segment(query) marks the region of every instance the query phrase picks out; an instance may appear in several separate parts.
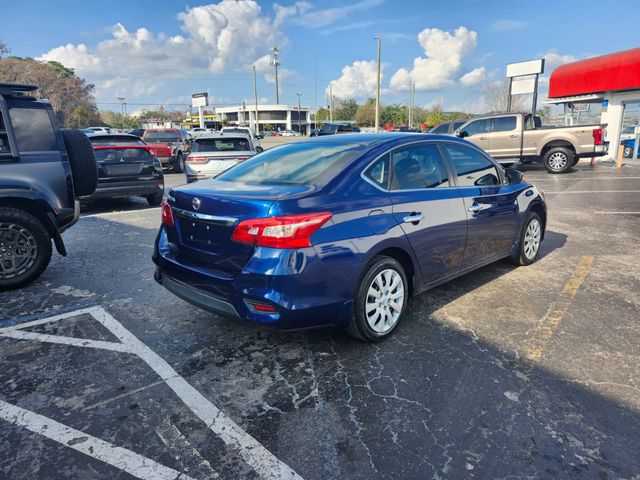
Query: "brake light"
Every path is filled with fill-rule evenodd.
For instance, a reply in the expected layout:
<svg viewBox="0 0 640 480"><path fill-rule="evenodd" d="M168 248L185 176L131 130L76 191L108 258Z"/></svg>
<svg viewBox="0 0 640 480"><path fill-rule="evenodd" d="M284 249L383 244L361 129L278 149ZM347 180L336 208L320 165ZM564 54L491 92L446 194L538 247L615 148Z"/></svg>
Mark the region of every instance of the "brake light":
<svg viewBox="0 0 640 480"><path fill-rule="evenodd" d="M233 233L231 239L237 242L275 248L302 248L311 246L311 236L331 218L332 214L327 212L290 215L244 220L239 223Z"/></svg>
<svg viewBox="0 0 640 480"><path fill-rule="evenodd" d="M187 159L187 162L198 163L203 163L207 162L208 158L205 156L194 156L190 155Z"/></svg>
<svg viewBox="0 0 640 480"><path fill-rule="evenodd" d="M602 128L597 128L599 129L594 129L592 133L594 140L594 145L602 145L603 143L603 132Z"/></svg>
<svg viewBox="0 0 640 480"><path fill-rule="evenodd" d="M171 207L164 199L161 205L161 220L163 225L173 227L174 225L174 219Z"/></svg>

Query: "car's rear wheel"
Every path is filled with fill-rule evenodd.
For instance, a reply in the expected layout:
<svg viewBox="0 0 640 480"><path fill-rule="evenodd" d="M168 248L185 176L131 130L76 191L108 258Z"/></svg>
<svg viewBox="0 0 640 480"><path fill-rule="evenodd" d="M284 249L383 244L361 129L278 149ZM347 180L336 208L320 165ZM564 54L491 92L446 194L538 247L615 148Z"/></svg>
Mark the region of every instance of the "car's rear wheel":
<svg viewBox="0 0 640 480"><path fill-rule="evenodd" d="M573 165L574 157L575 155L573 151L564 147L553 147L546 152L543 158L543 162L546 169L549 173L563 173L569 170Z"/></svg>
<svg viewBox="0 0 640 480"><path fill-rule="evenodd" d="M389 336L394 330L402 318L408 302L409 287L406 274L401 264L391 257L381 256L375 258L369 265L362 278L357 291L351 320L348 326L348 330L351 335L363 341L379 341Z"/></svg>
<svg viewBox="0 0 640 480"><path fill-rule="evenodd" d="M625 158L629 158L631 157L633 153L633 149L629 145L625 145L623 151L623 157Z"/></svg>
<svg viewBox="0 0 640 480"><path fill-rule="evenodd" d="M163 192L158 192L158 193L145 196L147 201L150 206L156 206L160 205L163 199Z"/></svg>
<svg viewBox="0 0 640 480"><path fill-rule="evenodd" d="M12 208L0 208L0 290L7 290L20 287L36 279L45 269L49 263L52 251L50 234L40 220L28 212Z"/></svg>
<svg viewBox="0 0 640 480"><path fill-rule="evenodd" d="M185 163L184 158L182 153L178 153L176 157L173 169L175 173L183 173L185 168Z"/></svg>
<svg viewBox="0 0 640 480"><path fill-rule="evenodd" d="M530 212L525 222L521 233L518 251L516 255L512 257L512 261L518 265L529 265L535 262L539 254L540 246L542 238L543 230L542 222L539 215L534 212Z"/></svg>

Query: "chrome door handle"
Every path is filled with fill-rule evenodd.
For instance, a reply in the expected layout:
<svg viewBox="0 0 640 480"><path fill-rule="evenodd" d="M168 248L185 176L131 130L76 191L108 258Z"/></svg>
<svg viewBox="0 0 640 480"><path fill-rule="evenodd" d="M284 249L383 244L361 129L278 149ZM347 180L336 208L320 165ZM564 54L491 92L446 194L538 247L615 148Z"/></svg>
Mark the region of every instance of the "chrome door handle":
<svg viewBox="0 0 640 480"><path fill-rule="evenodd" d="M413 213L403 218L403 222L406 223L416 223L420 221L424 218L424 215L416 213Z"/></svg>
<svg viewBox="0 0 640 480"><path fill-rule="evenodd" d="M518 135L516 134L512 134L514 135L510 135L510 138L518 138Z"/></svg>
<svg viewBox="0 0 640 480"><path fill-rule="evenodd" d="M468 207L468 211L474 213L485 209L490 208L490 206L477 204L475 204Z"/></svg>

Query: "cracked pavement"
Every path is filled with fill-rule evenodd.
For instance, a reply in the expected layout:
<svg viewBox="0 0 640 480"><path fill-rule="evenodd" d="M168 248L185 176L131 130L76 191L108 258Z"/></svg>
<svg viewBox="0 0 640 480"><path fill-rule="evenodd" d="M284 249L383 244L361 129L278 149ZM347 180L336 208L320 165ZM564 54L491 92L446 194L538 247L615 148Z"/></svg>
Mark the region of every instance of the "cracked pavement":
<svg viewBox="0 0 640 480"><path fill-rule="evenodd" d="M153 281L152 248L160 212L135 199L87 205L79 224L63 234L70 256L55 256L40 280L18 291L0 293L0 327L100 305L240 427L305 479L435 478L640 478L640 215L623 212L640 212L640 165L626 165L621 171L603 164L593 168L582 162L568 175L549 176L538 165L522 167L526 177L547 192L549 222L540 260L532 266L516 268L504 261L493 264L412 299L407 316L392 338L379 344L364 344L334 330L281 333L215 317L174 297ZM224 444L139 358L123 353L0 337L0 400L37 413L195 478L259 478L238 451ZM0 479L133 478L130 474L0 418ZM33 332L113 342L112 334L84 314L54 323L29 328ZM573 297L562 293L584 257L594 257ZM554 304L563 315L545 324ZM168 183L181 181L179 176L168 175Z"/></svg>

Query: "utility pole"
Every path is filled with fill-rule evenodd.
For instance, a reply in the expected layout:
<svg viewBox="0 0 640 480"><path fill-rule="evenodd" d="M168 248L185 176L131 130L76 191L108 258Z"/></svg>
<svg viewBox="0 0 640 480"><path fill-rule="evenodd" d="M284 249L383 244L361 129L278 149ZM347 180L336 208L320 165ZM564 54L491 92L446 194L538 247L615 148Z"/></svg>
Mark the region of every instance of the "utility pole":
<svg viewBox="0 0 640 480"><path fill-rule="evenodd" d="M253 66L253 87L254 91L255 113L255 131L256 135L259 135L260 130L259 129L258 106L257 88L256 77L256 69L254 64Z"/></svg>
<svg viewBox="0 0 640 480"><path fill-rule="evenodd" d="M279 96L278 73L278 68L280 64L279 55L279 49L276 47L272 47L271 52L272 52L271 65L275 67L275 77L276 99L276 104L280 104L279 100Z"/></svg>
<svg viewBox="0 0 640 480"><path fill-rule="evenodd" d="M377 74L376 97L375 124L375 131L378 132L379 130L380 106L380 88L381 66L381 35L379 35L374 39L377 39Z"/></svg>
<svg viewBox="0 0 640 480"><path fill-rule="evenodd" d="M296 94L298 98L298 131L301 135L302 134L301 127L301 96L302 94L298 92Z"/></svg>
<svg viewBox="0 0 640 480"><path fill-rule="evenodd" d="M121 97L117 97L118 101L119 100L121 108L121 128L124 129L125 127L125 111L124 107L125 103L125 97Z"/></svg>
<svg viewBox="0 0 640 480"><path fill-rule="evenodd" d="M411 96L412 92L412 82L413 81L409 80L408 87L408 123L408 127L411 128L412 112Z"/></svg>
<svg viewBox="0 0 640 480"><path fill-rule="evenodd" d="M334 122L333 121L333 100L332 87L332 83L330 83L329 86L329 107L330 119L330 123Z"/></svg>
<svg viewBox="0 0 640 480"><path fill-rule="evenodd" d="M314 128L318 129L317 128L317 56L315 50L314 52L314 124L315 122Z"/></svg>

